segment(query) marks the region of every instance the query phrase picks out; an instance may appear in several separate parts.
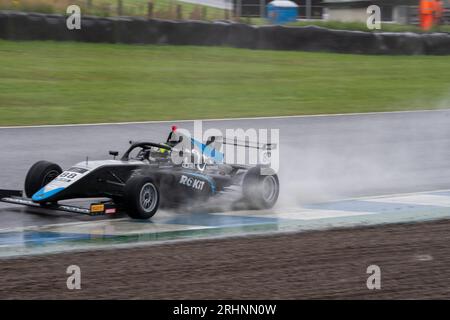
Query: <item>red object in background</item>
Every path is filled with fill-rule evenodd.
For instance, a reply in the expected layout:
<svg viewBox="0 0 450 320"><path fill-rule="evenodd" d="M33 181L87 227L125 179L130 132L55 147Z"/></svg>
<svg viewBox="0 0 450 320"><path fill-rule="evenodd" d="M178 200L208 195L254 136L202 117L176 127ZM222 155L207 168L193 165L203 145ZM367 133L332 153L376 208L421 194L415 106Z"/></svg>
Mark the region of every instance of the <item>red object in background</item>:
<svg viewBox="0 0 450 320"><path fill-rule="evenodd" d="M173 133L174 132L177 130L177 126L173 125L171 128Z"/></svg>
<svg viewBox="0 0 450 320"><path fill-rule="evenodd" d="M433 19L434 4L434 0L421 0L420 3L419 9L420 17L420 21L422 30L429 30L432 29L434 17Z"/></svg>
<svg viewBox="0 0 450 320"><path fill-rule="evenodd" d="M426 31L430 30L433 26L439 24L442 17L444 8L443 9L443 4L441 0L421 0L419 8L420 20L421 28Z"/></svg>

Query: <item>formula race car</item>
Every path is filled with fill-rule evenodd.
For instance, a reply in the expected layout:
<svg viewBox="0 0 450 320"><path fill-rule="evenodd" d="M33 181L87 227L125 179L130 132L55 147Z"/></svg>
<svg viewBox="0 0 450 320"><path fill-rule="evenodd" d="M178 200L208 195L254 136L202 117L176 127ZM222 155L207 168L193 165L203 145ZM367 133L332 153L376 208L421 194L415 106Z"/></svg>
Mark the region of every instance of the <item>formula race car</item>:
<svg viewBox="0 0 450 320"><path fill-rule="evenodd" d="M279 193L279 180L276 174L267 166L260 165L254 166L226 164L223 160L223 154L213 147L216 137L212 137L204 144L184 134L178 133L174 126L165 143L143 142L130 142L130 146L120 159L115 158L120 154L116 151L109 152L114 159L98 161L85 160L64 171L56 164L45 161L39 161L30 168L25 180L25 198L21 191L9 190L0 190L0 201L17 204L93 215L102 214L113 214L119 211L125 211L131 217L137 219L147 219L153 216L161 205L172 208L183 204L198 201L203 202L228 192L238 194L237 201L244 204L250 209L271 208L276 203ZM106 198L107 200L90 204L89 208L80 207L58 203L59 201L79 198ZM223 140L222 142L265 150L269 154L277 145L240 143L236 140L229 142ZM192 148L181 147L183 139L188 140Z"/></svg>

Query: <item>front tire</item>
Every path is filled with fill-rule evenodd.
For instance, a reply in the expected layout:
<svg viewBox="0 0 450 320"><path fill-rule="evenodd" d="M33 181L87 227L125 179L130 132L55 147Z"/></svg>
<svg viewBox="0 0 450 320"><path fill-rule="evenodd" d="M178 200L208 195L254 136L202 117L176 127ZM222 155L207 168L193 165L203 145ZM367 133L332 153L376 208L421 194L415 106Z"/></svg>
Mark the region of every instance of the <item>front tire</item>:
<svg viewBox="0 0 450 320"><path fill-rule="evenodd" d="M43 187L49 183L62 173L61 167L56 164L46 161L39 161L32 166L29 170L26 177L24 186L26 197L30 198L38 191Z"/></svg>
<svg viewBox="0 0 450 320"><path fill-rule="evenodd" d="M160 197L159 188L151 177L137 176L129 179L126 184L124 190L124 200L127 213L132 219L149 219L155 214L159 207Z"/></svg>
<svg viewBox="0 0 450 320"><path fill-rule="evenodd" d="M243 183L243 190L244 200L246 204L250 206L251 209L268 209L273 207L278 200L279 192L279 181L278 176L274 173L267 175L261 175L261 167L254 167L249 169L244 178Z"/></svg>

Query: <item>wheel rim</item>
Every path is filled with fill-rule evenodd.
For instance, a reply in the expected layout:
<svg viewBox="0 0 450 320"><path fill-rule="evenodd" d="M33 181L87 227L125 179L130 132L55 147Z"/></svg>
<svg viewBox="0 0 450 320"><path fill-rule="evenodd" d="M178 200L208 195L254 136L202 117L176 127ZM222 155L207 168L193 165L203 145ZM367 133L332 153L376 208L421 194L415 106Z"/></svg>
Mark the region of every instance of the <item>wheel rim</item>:
<svg viewBox="0 0 450 320"><path fill-rule="evenodd" d="M266 202L272 202L276 198L277 190L277 184L275 178L272 176L266 176L263 181L262 185L262 189L263 197Z"/></svg>
<svg viewBox="0 0 450 320"><path fill-rule="evenodd" d="M149 212L153 211L156 206L157 202L158 195L155 186L151 183L146 183L142 188L140 194L140 203L141 207L145 212Z"/></svg>
<svg viewBox="0 0 450 320"><path fill-rule="evenodd" d="M43 186L47 185L49 183L55 179L60 173L56 170L50 170L44 177L43 182Z"/></svg>

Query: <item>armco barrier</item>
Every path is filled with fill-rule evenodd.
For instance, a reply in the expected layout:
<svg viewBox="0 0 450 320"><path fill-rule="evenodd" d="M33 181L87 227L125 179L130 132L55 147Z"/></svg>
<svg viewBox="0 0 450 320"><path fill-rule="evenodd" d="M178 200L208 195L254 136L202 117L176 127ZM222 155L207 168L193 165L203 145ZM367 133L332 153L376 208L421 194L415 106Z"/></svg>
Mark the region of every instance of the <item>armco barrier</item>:
<svg viewBox="0 0 450 320"><path fill-rule="evenodd" d="M175 21L129 17L107 18L82 16L82 30L68 30L66 26L66 17L62 15L0 11L0 38L15 40L47 40L115 43L224 46L241 48L283 50L317 51L362 54L425 54L446 55L450 54L450 35L446 33L420 34L412 33L375 33L355 31L333 30L313 26L305 27L263 26L258 27L244 24L221 22L183 21Z"/></svg>

